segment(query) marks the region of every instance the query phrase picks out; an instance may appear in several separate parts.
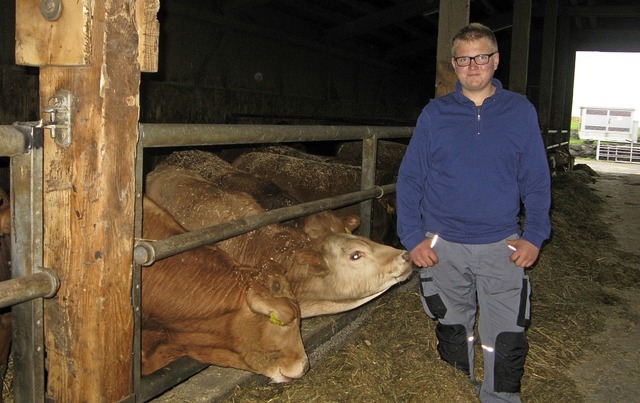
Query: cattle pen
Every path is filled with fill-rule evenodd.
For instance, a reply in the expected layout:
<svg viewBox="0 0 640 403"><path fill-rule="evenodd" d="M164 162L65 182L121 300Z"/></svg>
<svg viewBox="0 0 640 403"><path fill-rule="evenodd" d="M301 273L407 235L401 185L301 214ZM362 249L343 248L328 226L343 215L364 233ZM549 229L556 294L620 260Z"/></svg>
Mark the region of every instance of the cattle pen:
<svg viewBox="0 0 640 403"><path fill-rule="evenodd" d="M165 368L147 376L141 376L141 266L178 253L235 236L259 227L346 205L360 203L361 219L360 234L368 236L371 223L371 199L395 192L395 184L375 185L378 139L405 139L411 136L413 127L250 125L155 124L140 124L135 166L136 174L136 193L134 249L132 259L132 310L134 318L134 336L132 356L133 392L128 401L147 401L182 382L208 366L189 359L179 360ZM155 147L219 146L237 144L275 144L291 142L342 141L362 140L361 191L270 211L262 214L161 240L141 240L144 150ZM12 305L13 342L14 366L14 394L16 401L40 401L44 399L46 386L44 326L46 305L43 299L55 297L61 281L54 271L45 268L42 260L43 230L43 176L42 151L45 135L55 136L56 126L50 121L18 122L11 126L0 126L0 155L11 157L11 206L13 279L0 283L0 308ZM326 341L334 332L325 332L315 343ZM69 130L63 135L69 140L71 135ZM345 327L349 319L338 323Z"/></svg>

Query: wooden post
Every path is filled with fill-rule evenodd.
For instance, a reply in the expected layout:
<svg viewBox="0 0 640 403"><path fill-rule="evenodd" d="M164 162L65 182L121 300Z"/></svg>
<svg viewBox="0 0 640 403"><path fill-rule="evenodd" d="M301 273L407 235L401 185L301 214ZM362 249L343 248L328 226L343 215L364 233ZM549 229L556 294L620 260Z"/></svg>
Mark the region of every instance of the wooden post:
<svg viewBox="0 0 640 403"><path fill-rule="evenodd" d="M40 66L40 111L49 106L49 100L60 90L70 91L72 100L70 145L61 147L46 133L44 141L43 186L44 266L57 274L61 283L57 296L45 302L44 326L47 367L46 398L58 402L85 401L117 401L132 399L132 355L134 316L132 304L132 267L133 263L136 147L138 139L140 63L148 63L152 72L157 64L157 13L159 0L61 1L61 12L58 17L45 19L39 8L41 0L16 0L16 61L21 64ZM144 40L147 51L139 47L139 30L141 35L151 30Z"/></svg>
<svg viewBox="0 0 640 403"><path fill-rule="evenodd" d="M526 95L528 68L528 58L529 52L532 0L514 0L512 35L509 86L510 90Z"/></svg>
<svg viewBox="0 0 640 403"><path fill-rule="evenodd" d="M440 2L438 29L437 58L436 77L436 85L435 96L438 97L454 91L455 85L457 78L451 64L451 40L458 30L469 23L470 5L470 0L449 0Z"/></svg>
<svg viewBox="0 0 640 403"><path fill-rule="evenodd" d="M542 131L546 133L549 128L549 124L551 113L555 64L557 29L559 7L557 2L553 1L546 1L544 11L544 26L543 28L542 53L541 57L543 61L540 76L540 83L539 98L537 107Z"/></svg>
<svg viewBox="0 0 640 403"><path fill-rule="evenodd" d="M71 146L64 148L56 145L50 137L45 139L44 170L44 264L56 272L62 281L57 297L45 303L45 342L48 366L47 396L58 402L91 400L118 401L132 394L132 364L133 314L131 302L131 284L134 211L134 167L139 109L140 70L137 61L137 34L134 22L134 12L126 1L94 2L90 63L87 68L43 67L40 74L41 106L61 88L69 90L74 98Z"/></svg>

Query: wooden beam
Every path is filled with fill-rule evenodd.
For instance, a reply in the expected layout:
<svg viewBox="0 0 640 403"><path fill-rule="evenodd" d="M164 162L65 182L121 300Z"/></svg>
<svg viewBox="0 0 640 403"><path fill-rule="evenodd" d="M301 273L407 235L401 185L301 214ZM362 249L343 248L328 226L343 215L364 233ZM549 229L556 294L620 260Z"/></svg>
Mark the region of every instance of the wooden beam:
<svg viewBox="0 0 640 403"><path fill-rule="evenodd" d="M454 91L455 85L457 78L451 64L452 57L451 50L451 40L458 30L469 23L470 7L470 0L450 0L440 2L440 8L438 28L437 62L435 95L438 97Z"/></svg>
<svg viewBox="0 0 640 403"><path fill-rule="evenodd" d="M516 92L526 95L528 68L528 60L530 40L531 12L532 0L515 0L514 4L512 34L511 53L509 83L509 89Z"/></svg>
<svg viewBox="0 0 640 403"><path fill-rule="evenodd" d="M90 13L91 7L91 0L83 0L63 2L50 2L59 5L59 16L48 14L51 19L47 19L40 8L41 0L16 0L16 44L15 48L16 64L23 65L40 66L47 65L78 66L88 64L91 51L91 42L89 38L91 34L92 22Z"/></svg>
<svg viewBox="0 0 640 403"><path fill-rule="evenodd" d="M540 119L540 125L543 131L549 130L549 125L554 77L556 44L557 36L558 8L557 2L551 1L545 3L545 13L543 31L542 54L540 59L544 61L541 68L539 97L538 106L538 111Z"/></svg>
<svg viewBox="0 0 640 403"><path fill-rule="evenodd" d="M159 23L157 19L157 15L160 7L159 0L136 0L136 18L138 37L139 42L138 47L138 61L142 72L158 72L159 45Z"/></svg>
<svg viewBox="0 0 640 403"><path fill-rule="evenodd" d="M44 152L43 211L44 233L44 266L55 272L62 282L56 297L45 302L45 342L47 365L46 398L58 402L85 401L120 401L132 398L132 353L134 319L132 304L132 266L135 193L134 189L136 149L138 134L140 67L138 63L138 28L136 24L136 11L130 0L91 1L92 30L89 38L87 66L82 68L48 66L40 68L40 103L42 109L59 89L69 90L74 100L71 113L72 143L67 147L58 146L50 136L45 136Z"/></svg>

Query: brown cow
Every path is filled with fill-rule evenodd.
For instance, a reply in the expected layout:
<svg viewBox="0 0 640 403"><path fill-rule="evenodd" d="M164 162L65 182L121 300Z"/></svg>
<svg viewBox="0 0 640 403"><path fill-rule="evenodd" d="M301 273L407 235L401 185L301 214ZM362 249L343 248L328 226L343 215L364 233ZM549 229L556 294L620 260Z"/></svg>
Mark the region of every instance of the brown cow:
<svg viewBox="0 0 640 403"><path fill-rule="evenodd" d="M376 178L378 184L384 184L396 182L400 164L406 151L407 145L399 142L388 140L378 140L377 145L377 163ZM336 150L336 161L360 167L362 159L362 141L347 141L341 143Z"/></svg>
<svg viewBox="0 0 640 403"><path fill-rule="evenodd" d="M11 220L10 203L10 199L7 193L2 189L0 189L0 235L6 235L10 234L11 230Z"/></svg>
<svg viewBox="0 0 640 403"><path fill-rule="evenodd" d="M259 177L233 167L230 163L213 153L197 150L175 151L167 156L164 163L192 170L217 187L225 190L245 192L254 198L263 209L270 210L300 204L300 201L268 179ZM360 216L353 214L346 214L340 217L336 216L332 211L324 211L293 221L289 223L305 228L304 221L314 220L315 225L325 225L327 230L335 232L352 231L360 225ZM268 147L267 150L284 149L296 150L289 147Z"/></svg>
<svg viewBox="0 0 640 403"><path fill-rule="evenodd" d="M164 163L173 165L195 171L208 181L223 189L242 191L252 196L261 206L267 210L299 204L300 202L273 182L247 173L234 167L228 162L213 153L199 150L180 150L172 153L165 158Z"/></svg>
<svg viewBox="0 0 640 403"><path fill-rule="evenodd" d="M366 303L394 285L408 278L412 268L408 252L374 242L364 237L347 234L340 228L330 229L319 215L305 221L304 231L295 226L283 224L273 224L217 244L243 263L257 265L272 259L286 267L287 275L300 306L303 318L346 311ZM147 175L146 193L168 211L189 231L264 212L263 208L248 194L221 189L203 178L194 171L163 163Z"/></svg>
<svg viewBox="0 0 640 403"><path fill-rule="evenodd" d="M314 158L307 159L296 156L266 152L250 152L239 157L231 164L235 167L246 172L263 178L267 178L286 191L299 201L306 202L356 191L360 190L361 176L361 168L333 161L320 161ZM391 195L387 195L373 201L373 224L371 230L371 239L391 245L398 245L395 223L395 197ZM351 205L335 211L340 216L347 214L359 214L359 205ZM392 175L386 178L390 182L378 184L393 183L395 177Z"/></svg>
<svg viewBox="0 0 640 403"><path fill-rule="evenodd" d="M240 264L227 253L214 246L207 246L158 261L142 270L142 374L152 373L179 357L187 355L204 363L247 370L270 377L273 382L283 382L302 377L308 369L308 359L305 352L300 331L300 310L287 280L274 263L258 269ZM143 237L150 239L160 239L186 232L175 219L146 196L144 200Z"/></svg>
<svg viewBox="0 0 640 403"><path fill-rule="evenodd" d="M11 224L10 203L9 196L0 188L0 281L4 281L11 278L11 238L10 240ZM5 308L0 308L0 380L3 380L8 367L8 362L11 348L12 334L11 309L10 306ZM3 400L0 392L0 402Z"/></svg>

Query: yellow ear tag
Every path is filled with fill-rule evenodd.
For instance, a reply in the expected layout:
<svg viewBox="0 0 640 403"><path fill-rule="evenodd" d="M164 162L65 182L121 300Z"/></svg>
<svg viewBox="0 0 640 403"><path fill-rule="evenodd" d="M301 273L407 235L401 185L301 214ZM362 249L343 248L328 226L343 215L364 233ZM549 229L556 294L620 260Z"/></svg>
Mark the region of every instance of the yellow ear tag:
<svg viewBox="0 0 640 403"><path fill-rule="evenodd" d="M284 323L278 318L276 313L272 311L269 314L269 319L272 324L275 324L280 326L284 326Z"/></svg>
<svg viewBox="0 0 640 403"><path fill-rule="evenodd" d="M351 231L346 227L345 226L345 231L347 234L351 234Z"/></svg>

